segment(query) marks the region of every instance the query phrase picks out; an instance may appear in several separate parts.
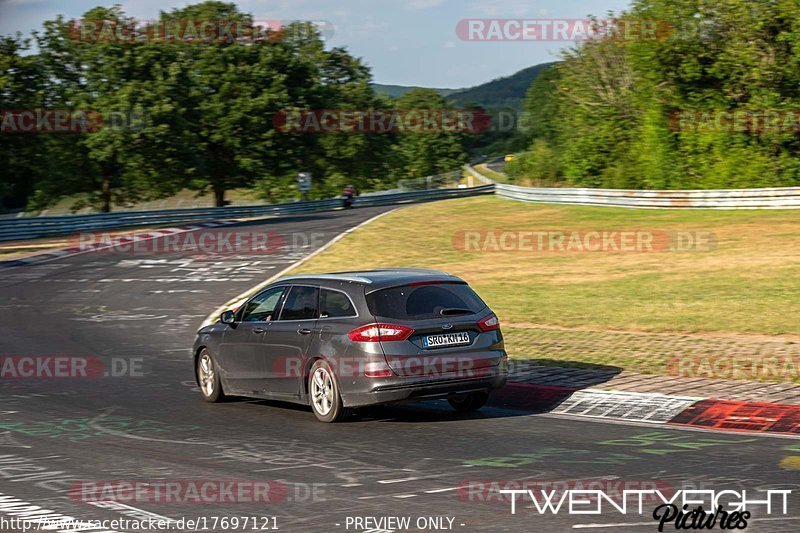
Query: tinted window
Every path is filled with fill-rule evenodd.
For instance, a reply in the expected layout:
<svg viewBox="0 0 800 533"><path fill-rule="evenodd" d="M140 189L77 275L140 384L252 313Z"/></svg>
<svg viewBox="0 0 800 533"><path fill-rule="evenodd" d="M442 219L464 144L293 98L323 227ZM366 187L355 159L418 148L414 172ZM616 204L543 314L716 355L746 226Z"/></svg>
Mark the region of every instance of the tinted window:
<svg viewBox="0 0 800 533"><path fill-rule="evenodd" d="M242 321L250 322L251 321L261 321L272 320L278 303L284 291L284 287L277 287L265 291L256 296L247 303L242 316Z"/></svg>
<svg viewBox="0 0 800 533"><path fill-rule="evenodd" d="M280 320L295 320L312 319L317 318L317 295L318 289L314 287L300 286L293 286L290 290L286 299L281 313Z"/></svg>
<svg viewBox="0 0 800 533"><path fill-rule="evenodd" d="M321 289L320 296L320 316L333 318L336 317L352 317L357 315L350 299L342 292L324 289Z"/></svg>
<svg viewBox="0 0 800 533"><path fill-rule="evenodd" d="M478 312L487 307L472 289L467 284L449 284L443 283L415 286L406 286L380 290L367 295L367 302L370 310L374 316L398 319L425 319L442 317L442 310L449 310L445 316L451 316L462 313L457 310L464 310L463 314Z"/></svg>

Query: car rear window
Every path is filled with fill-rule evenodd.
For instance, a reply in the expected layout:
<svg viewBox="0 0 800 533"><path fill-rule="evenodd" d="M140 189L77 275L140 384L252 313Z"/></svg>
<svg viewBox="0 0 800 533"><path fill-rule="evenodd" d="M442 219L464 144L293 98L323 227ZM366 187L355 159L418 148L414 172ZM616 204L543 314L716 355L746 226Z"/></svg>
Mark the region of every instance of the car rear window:
<svg viewBox="0 0 800 533"><path fill-rule="evenodd" d="M453 314L462 314L455 310L461 309L467 310L471 313L477 313L487 306L467 284L455 283L438 283L434 284L400 286L381 290L368 294L366 298L369 309L374 316L395 319L417 320L443 317L442 310L449 309L447 317Z"/></svg>
<svg viewBox="0 0 800 533"><path fill-rule="evenodd" d="M320 296L320 317L325 318L330 318L353 317L357 315L356 311L348 296L342 292L325 289L321 289Z"/></svg>

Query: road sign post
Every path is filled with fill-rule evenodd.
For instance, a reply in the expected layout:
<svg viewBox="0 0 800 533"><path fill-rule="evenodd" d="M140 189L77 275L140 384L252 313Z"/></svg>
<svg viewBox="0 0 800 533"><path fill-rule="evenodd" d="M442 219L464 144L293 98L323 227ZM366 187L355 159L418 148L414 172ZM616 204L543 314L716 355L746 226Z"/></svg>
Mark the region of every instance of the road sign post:
<svg viewBox="0 0 800 533"><path fill-rule="evenodd" d="M308 192L310 191L312 182L312 177L311 173L305 172L299 172L296 177L298 189L301 193L302 199L306 202L308 199Z"/></svg>

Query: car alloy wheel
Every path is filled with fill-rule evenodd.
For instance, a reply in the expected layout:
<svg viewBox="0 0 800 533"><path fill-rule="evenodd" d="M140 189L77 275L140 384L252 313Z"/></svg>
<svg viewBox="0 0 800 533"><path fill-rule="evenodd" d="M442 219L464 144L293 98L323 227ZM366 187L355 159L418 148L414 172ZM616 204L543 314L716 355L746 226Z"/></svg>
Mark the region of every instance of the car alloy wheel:
<svg viewBox="0 0 800 533"><path fill-rule="evenodd" d="M317 419L323 422L334 422L344 420L350 416L351 410L344 407L335 375L329 365L323 360L317 360L311 368L308 379L309 402Z"/></svg>
<svg viewBox="0 0 800 533"><path fill-rule="evenodd" d="M320 415L325 416L329 414L333 406L334 400L333 382L329 372L325 367L318 367L313 374L311 384L311 390L312 400L315 409Z"/></svg>
<svg viewBox="0 0 800 533"><path fill-rule="evenodd" d="M196 368L197 376L197 382L205 400L211 402L217 402L224 398L224 394L222 390L220 379L213 360L209 352L204 348L201 352L198 359Z"/></svg>

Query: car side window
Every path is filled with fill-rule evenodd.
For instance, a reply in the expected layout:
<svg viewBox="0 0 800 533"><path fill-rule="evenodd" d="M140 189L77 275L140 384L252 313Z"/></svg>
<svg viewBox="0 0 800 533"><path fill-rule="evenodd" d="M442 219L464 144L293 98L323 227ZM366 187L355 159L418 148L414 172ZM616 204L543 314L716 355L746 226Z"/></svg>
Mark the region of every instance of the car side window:
<svg viewBox="0 0 800 533"><path fill-rule="evenodd" d="M286 298L279 320L298 320L315 319L318 315L317 310L318 288L306 286L292 286Z"/></svg>
<svg viewBox="0 0 800 533"><path fill-rule="evenodd" d="M265 291L256 296L247 303L242 315L242 322L266 321L274 319L277 306L284 291L284 287L277 287Z"/></svg>
<svg viewBox="0 0 800 533"><path fill-rule="evenodd" d="M325 289L321 289L320 296L320 318L330 318L353 317L358 315L351 301L345 293L338 291Z"/></svg>

